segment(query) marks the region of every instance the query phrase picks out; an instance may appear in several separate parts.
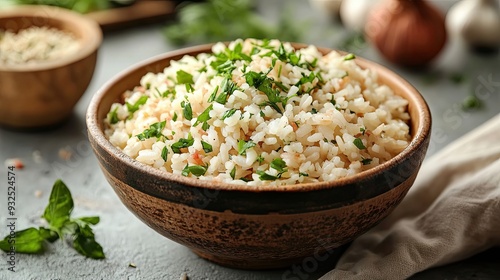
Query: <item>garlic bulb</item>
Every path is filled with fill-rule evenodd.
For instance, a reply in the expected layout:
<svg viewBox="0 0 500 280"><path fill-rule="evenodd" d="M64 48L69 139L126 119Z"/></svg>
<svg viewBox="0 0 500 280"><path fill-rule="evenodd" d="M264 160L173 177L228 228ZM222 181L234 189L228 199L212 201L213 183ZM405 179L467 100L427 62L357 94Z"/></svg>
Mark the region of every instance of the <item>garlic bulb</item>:
<svg viewBox="0 0 500 280"><path fill-rule="evenodd" d="M419 67L428 64L441 51L445 44L446 40L446 32L444 16L440 11L430 4L422 0L386 0L382 2L371 11L365 29L366 35L369 39L386 59L396 64L412 67Z"/></svg>
<svg viewBox="0 0 500 280"><path fill-rule="evenodd" d="M364 29L367 17L367 16L370 11L379 0L343 0L340 9L340 17L345 27L351 30L358 32L362 32Z"/></svg>
<svg viewBox="0 0 500 280"><path fill-rule="evenodd" d="M494 50L500 48L500 9L496 0L464 0L451 7L446 18L446 25L451 36L452 35L462 39L470 46L477 49Z"/></svg>
<svg viewBox="0 0 500 280"><path fill-rule="evenodd" d="M309 0L310 3L312 7L319 11L335 18L339 18L340 5L341 7L342 0Z"/></svg>

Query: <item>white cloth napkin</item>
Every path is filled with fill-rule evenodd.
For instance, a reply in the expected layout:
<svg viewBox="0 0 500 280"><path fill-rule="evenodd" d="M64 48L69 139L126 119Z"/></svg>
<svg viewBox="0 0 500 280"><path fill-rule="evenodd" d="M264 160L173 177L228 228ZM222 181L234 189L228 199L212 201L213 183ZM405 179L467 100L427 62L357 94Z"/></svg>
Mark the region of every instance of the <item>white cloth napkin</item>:
<svg viewBox="0 0 500 280"><path fill-rule="evenodd" d="M478 128L457 140L424 162L415 183L401 204L380 224L354 241L340 259L335 269L323 276L320 280L341 279L405 279L420 271L464 259L491 247L500 245L500 114Z"/></svg>

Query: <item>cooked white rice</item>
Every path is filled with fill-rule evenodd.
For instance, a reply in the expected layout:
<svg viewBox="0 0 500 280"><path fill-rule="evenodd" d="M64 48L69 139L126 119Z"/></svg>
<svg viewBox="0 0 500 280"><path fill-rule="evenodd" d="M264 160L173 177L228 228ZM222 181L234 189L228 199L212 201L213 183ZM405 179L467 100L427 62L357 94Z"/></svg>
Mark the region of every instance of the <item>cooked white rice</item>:
<svg viewBox="0 0 500 280"><path fill-rule="evenodd" d="M36 63L53 60L75 53L76 53L80 46L78 41L73 34L53 28L32 26L16 33L9 31L4 31L0 30L0 64L9 65L14 65Z"/></svg>
<svg viewBox="0 0 500 280"><path fill-rule="evenodd" d="M212 47L213 54L200 54L196 57L186 56L174 62L161 73L149 73L142 78L140 86L124 93L125 104L114 103L106 120L106 135L112 144L134 159L164 171L207 180L253 185L285 185L334 180L353 175L378 165L392 158L406 148L410 140L407 107L408 102L385 85L377 84L377 73L358 67L352 54L345 56L332 52L324 56L313 46L295 51L290 44L276 40L264 41L248 39L231 42L228 47L220 42ZM230 79L234 84L234 88L224 86Z"/></svg>

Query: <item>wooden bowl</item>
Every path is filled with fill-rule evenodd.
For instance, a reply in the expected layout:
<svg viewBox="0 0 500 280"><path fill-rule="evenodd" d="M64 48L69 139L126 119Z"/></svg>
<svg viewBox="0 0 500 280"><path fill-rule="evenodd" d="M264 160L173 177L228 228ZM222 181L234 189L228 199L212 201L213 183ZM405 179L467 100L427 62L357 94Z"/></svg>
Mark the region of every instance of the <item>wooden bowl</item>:
<svg viewBox="0 0 500 280"><path fill-rule="evenodd" d="M188 247L202 257L226 266L248 269L263 269L283 267L306 260L307 256L321 258L370 229L391 212L401 201L413 183L427 150L431 126L431 117L427 104L417 90L395 73L375 63L359 58L355 61L362 67L377 70L381 82L393 88L396 93L409 101L412 140L409 146L394 158L378 166L353 176L335 181L275 187L265 186L253 187L206 181L166 173L132 159L110 143L103 134L103 121L111 106L123 92L139 84L140 78L148 72L160 72L173 60L179 60L184 54L194 55L212 50L210 44L167 53L149 60L123 72L109 82L93 97L87 112L87 123L89 139L104 175L126 207L145 223L164 236ZM325 54L331 50L319 48ZM295 44L296 48L304 45Z"/></svg>
<svg viewBox="0 0 500 280"><path fill-rule="evenodd" d="M0 64L0 125L17 129L27 129L42 128L55 125L66 119L71 113L74 106L87 89L93 75L96 63L98 49L102 41L102 34L99 26L94 22L77 13L59 8L43 6L22 6L0 11L0 29L16 32L34 26L46 26L59 29L73 34L78 39L80 47L76 53L53 60L34 64L12 65Z"/></svg>

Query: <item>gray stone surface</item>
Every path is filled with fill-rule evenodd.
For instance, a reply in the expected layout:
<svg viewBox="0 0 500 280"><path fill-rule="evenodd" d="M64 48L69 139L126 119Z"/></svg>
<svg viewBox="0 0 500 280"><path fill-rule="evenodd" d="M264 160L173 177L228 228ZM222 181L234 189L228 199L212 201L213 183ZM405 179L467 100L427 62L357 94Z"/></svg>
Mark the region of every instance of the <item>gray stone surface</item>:
<svg viewBox="0 0 500 280"><path fill-rule="evenodd" d="M315 279L333 267L334 259L321 262L317 269L302 268L302 274L293 272L293 268L271 271L244 271L225 268L200 259L186 248L161 236L141 222L123 206L104 178L87 141L85 129L85 111L93 94L108 80L122 70L149 57L174 49L162 37L161 25L138 27L121 32L106 35L99 57L98 65L92 84L77 106L71 118L59 128L49 131L37 133L22 133L0 129L0 161L14 157L21 158L27 167L17 173L16 213L18 230L42 224L40 217L47 203L53 182L61 177L71 189L75 202L74 216L97 215L101 216L101 223L95 227L96 238L102 244L107 258L99 261L84 258L60 241L49 246L44 255L17 255L15 273L7 271L6 254L0 254L0 279L179 279L184 272L192 279ZM387 63L370 46L357 50L358 54L386 65L401 74L419 89L429 103L433 116L433 130L429 156L460 136L466 133L500 112L500 56L483 57L449 48L438 61L436 69L446 73L429 84L429 72L411 72ZM415 279L474 279L479 275L481 279L498 279L500 271L495 264L499 264L498 250L491 250L478 257L445 267L432 269L415 276ZM311 32L304 41L327 47L335 47L347 36L339 24L330 22L326 17L311 10L306 1L289 1L297 13L297 20L308 20ZM0 182L4 187L0 189L0 236L6 236L7 207L6 202L6 168L0 167ZM460 109L461 102L476 87L485 103L484 108L476 112L465 112ZM273 18L280 13L280 1L270 1L264 10L264 1L260 1L260 10L266 17ZM465 73L466 79L462 84L454 84L446 77L453 72ZM61 147L71 151L73 155L68 162L59 158L58 153ZM43 161L36 163L32 156L34 151L40 151ZM41 191L40 198L35 195L36 191ZM133 262L137 268L128 267Z"/></svg>

